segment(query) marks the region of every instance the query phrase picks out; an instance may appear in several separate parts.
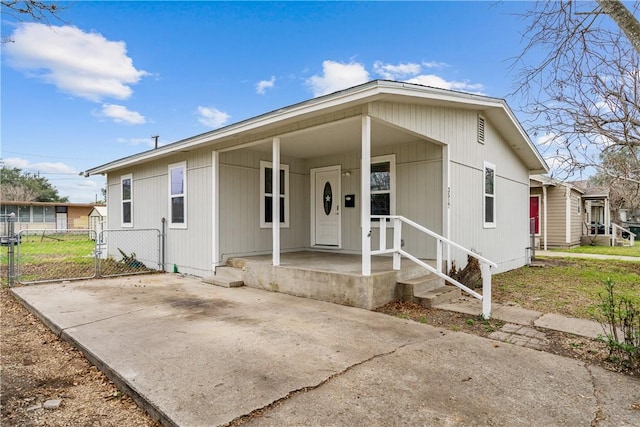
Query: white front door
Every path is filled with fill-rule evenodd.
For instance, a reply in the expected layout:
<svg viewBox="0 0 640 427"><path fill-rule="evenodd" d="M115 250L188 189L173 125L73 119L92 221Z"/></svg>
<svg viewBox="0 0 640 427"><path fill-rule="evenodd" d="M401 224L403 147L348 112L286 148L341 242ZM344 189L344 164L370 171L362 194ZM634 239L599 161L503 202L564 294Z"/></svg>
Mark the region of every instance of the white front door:
<svg viewBox="0 0 640 427"><path fill-rule="evenodd" d="M313 196L311 209L312 239L312 245L340 247L341 241L341 218L340 213L341 191L340 189L341 169L340 165L314 169L311 170L311 193Z"/></svg>

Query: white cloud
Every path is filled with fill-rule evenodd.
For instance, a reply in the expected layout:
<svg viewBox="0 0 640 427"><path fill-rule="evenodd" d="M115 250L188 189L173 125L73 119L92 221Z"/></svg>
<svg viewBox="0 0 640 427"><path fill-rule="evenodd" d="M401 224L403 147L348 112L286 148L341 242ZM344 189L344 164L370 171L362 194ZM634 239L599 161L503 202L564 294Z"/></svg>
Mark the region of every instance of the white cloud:
<svg viewBox="0 0 640 427"><path fill-rule="evenodd" d="M198 106L198 111L199 117L198 121L202 124L209 127L217 128L227 123L231 116L225 112L223 112L215 108Z"/></svg>
<svg viewBox="0 0 640 427"><path fill-rule="evenodd" d="M421 75L405 80L408 83L413 83L444 89L462 91L472 93L481 94L483 93L484 85L479 83L469 83L469 81L448 81L441 77L434 74L424 74L426 75Z"/></svg>
<svg viewBox="0 0 640 427"><path fill-rule="evenodd" d="M548 134L541 135L537 137L535 141L535 145L540 147L544 147L552 145L556 140L559 137L555 134L551 133L546 133Z"/></svg>
<svg viewBox="0 0 640 427"><path fill-rule="evenodd" d="M261 95L265 93L267 89L270 89L274 87L276 79L273 75L270 80L263 80L257 83L256 88L256 92Z"/></svg>
<svg viewBox="0 0 640 427"><path fill-rule="evenodd" d="M444 62L434 61L422 61L421 65L426 68L444 68L449 66L450 65Z"/></svg>
<svg viewBox="0 0 640 427"><path fill-rule="evenodd" d="M323 75L315 75L308 79L306 82L316 97L348 88L369 81L369 73L362 64L353 62L346 64L328 60L323 62Z"/></svg>
<svg viewBox="0 0 640 427"><path fill-rule="evenodd" d="M117 123L123 123L131 125L138 124L143 124L147 122L144 116L137 112L129 110L124 106L113 104L103 104L102 109L100 115L112 119Z"/></svg>
<svg viewBox="0 0 640 427"><path fill-rule="evenodd" d="M421 72L421 64L411 63L401 63L396 65L386 64L381 61L376 61L373 66L374 72L381 76L383 79L390 80L396 80L416 75Z"/></svg>
<svg viewBox="0 0 640 427"><path fill-rule="evenodd" d="M78 174L77 170L61 162L42 162L32 163L24 159L15 157L13 158L4 158L2 161L4 165L10 168L18 168L25 172L38 173L53 173Z"/></svg>
<svg viewBox="0 0 640 427"><path fill-rule="evenodd" d="M132 59L127 56L126 44L121 41L110 41L98 33L87 33L74 26L50 26L38 23L22 23L10 37L14 42L3 45L8 62L12 67L27 72L29 76L34 76L54 85L62 91L97 102L104 98L128 99L132 93L131 85L136 83L149 73L134 68Z"/></svg>

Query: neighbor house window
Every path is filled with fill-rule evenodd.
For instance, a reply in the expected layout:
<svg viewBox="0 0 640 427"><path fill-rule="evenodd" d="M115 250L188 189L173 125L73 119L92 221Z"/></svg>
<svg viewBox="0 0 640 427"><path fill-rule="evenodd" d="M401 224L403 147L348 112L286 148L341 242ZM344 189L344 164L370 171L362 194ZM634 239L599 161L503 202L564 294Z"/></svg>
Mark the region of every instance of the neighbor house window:
<svg viewBox="0 0 640 427"><path fill-rule="evenodd" d="M371 158L370 175L371 211L371 215L395 215L395 155L388 155L386 156L375 157ZM373 219L374 222L380 221L377 219Z"/></svg>
<svg viewBox="0 0 640 427"><path fill-rule="evenodd" d="M121 227L133 227L133 201L132 174L121 176L121 194L122 214Z"/></svg>
<svg viewBox="0 0 640 427"><path fill-rule="evenodd" d="M273 181L273 171L272 162L260 161L260 187L261 191L260 208L260 228L270 228L273 222L273 206L274 200ZM281 227L289 227L289 166L281 163L280 168L280 187L276 197L280 206L280 221Z"/></svg>
<svg viewBox="0 0 640 427"><path fill-rule="evenodd" d="M186 162L182 162L169 165L169 195L170 227L175 228L186 228L187 224L187 202L186 198L187 190L187 175Z"/></svg>
<svg viewBox="0 0 640 427"><path fill-rule="evenodd" d="M485 162L484 167L484 227L496 227L495 208L495 165Z"/></svg>

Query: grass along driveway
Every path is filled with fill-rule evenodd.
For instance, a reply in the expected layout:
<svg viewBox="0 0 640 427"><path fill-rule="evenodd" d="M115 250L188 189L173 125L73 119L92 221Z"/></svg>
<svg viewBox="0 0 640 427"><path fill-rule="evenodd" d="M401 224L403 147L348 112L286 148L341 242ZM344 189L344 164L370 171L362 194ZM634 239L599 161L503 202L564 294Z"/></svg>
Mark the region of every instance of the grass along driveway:
<svg viewBox="0 0 640 427"><path fill-rule="evenodd" d="M584 254L595 254L640 257L640 242L636 241L634 246L581 246L571 249L556 250L562 252Z"/></svg>
<svg viewBox="0 0 640 427"><path fill-rule="evenodd" d="M514 303L525 308L546 313L555 313L567 316L597 320L595 307L600 301L599 293L604 292L604 281L610 277L615 283L614 291L632 299L640 307L640 263L623 261L564 258L541 258L542 267L525 267L493 276L493 301L499 303Z"/></svg>

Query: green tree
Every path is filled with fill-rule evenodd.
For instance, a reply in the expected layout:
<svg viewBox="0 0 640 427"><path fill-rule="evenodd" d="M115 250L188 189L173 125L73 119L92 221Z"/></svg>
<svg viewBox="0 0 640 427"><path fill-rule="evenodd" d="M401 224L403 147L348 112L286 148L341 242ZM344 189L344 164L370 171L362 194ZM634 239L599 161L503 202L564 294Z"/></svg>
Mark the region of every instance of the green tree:
<svg viewBox="0 0 640 427"><path fill-rule="evenodd" d="M18 168L8 168L3 165L0 170L0 199L4 201L21 201L52 202L68 202L68 197L61 197L56 189L46 178L33 173L25 172Z"/></svg>

